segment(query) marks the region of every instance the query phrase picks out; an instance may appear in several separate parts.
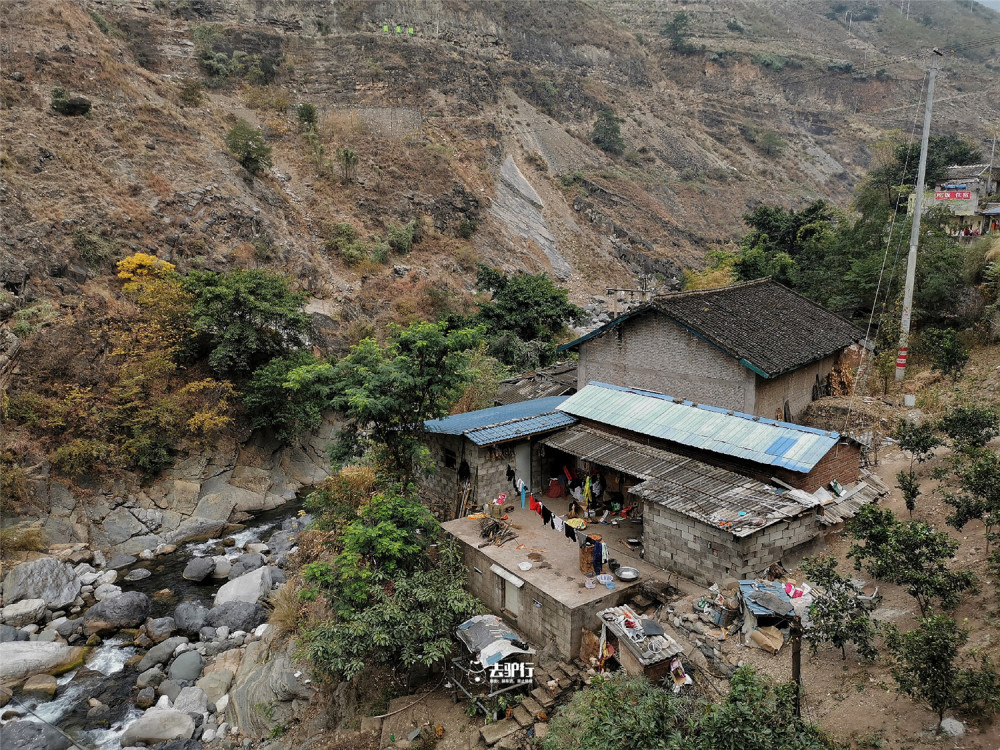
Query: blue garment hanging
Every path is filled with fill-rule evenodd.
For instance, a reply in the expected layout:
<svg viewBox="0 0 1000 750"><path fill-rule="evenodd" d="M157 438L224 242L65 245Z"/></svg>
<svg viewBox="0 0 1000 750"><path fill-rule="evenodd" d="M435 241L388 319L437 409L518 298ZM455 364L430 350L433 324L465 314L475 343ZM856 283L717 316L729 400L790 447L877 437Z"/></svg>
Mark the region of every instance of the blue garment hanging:
<svg viewBox="0 0 1000 750"><path fill-rule="evenodd" d="M521 509L523 510L525 507L527 488L523 482L520 489L521 493Z"/></svg>

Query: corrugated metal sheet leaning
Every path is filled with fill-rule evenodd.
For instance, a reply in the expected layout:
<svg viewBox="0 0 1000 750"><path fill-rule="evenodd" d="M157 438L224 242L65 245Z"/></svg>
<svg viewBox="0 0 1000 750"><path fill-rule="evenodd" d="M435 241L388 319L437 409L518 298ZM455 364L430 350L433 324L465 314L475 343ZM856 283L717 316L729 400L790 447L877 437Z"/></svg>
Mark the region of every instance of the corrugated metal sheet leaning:
<svg viewBox="0 0 1000 750"><path fill-rule="evenodd" d="M781 467L807 474L840 440L839 434L695 403L648 391L596 382L591 382L579 392L568 398L557 408L563 412L641 434L762 464Z"/></svg>

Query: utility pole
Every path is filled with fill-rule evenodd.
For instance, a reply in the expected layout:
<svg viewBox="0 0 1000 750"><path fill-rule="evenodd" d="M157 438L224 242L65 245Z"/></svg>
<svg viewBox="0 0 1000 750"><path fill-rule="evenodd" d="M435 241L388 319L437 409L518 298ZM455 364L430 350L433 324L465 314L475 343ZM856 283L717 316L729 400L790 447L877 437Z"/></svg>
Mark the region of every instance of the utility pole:
<svg viewBox="0 0 1000 750"><path fill-rule="evenodd" d="M790 641L792 649L791 655L792 661L791 667L792 671L792 680L795 685L795 695L793 707L794 716L801 717L801 649L802 631L801 621L799 615L792 618L790 625Z"/></svg>
<svg viewBox="0 0 1000 750"><path fill-rule="evenodd" d="M896 382L902 381L905 375L908 352L908 342L912 310L913 291L919 239L927 155L932 112L933 94L936 72L936 67L933 63L929 70L928 88L917 177L915 188L915 196L901 319L901 331L897 356L895 378ZM936 47L934 53L940 55Z"/></svg>

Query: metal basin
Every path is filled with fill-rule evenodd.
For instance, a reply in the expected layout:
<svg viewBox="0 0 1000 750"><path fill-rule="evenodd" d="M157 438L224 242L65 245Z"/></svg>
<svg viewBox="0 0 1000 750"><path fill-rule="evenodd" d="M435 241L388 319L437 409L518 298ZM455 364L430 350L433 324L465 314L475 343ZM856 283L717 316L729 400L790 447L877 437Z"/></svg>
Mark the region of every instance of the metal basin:
<svg viewBox="0 0 1000 750"><path fill-rule="evenodd" d="M617 569L615 573L619 580L626 582L634 581L638 579L640 574L636 568L624 566Z"/></svg>

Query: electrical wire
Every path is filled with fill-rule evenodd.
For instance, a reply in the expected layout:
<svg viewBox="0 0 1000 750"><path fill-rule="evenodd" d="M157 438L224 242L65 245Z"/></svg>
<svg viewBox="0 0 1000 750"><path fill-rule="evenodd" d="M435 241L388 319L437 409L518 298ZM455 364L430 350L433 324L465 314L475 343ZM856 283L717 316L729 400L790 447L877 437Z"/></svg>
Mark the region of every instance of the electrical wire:
<svg viewBox="0 0 1000 750"><path fill-rule="evenodd" d="M80 743L58 727L54 725L29 708L15 696L11 696L11 700L17 703L23 709L33 716L39 721L57 732L71 742L70 750L93 750L90 746L84 745Z"/></svg>
<svg viewBox="0 0 1000 750"><path fill-rule="evenodd" d="M894 226L898 215L903 194L898 193L890 224L878 280L866 329L865 342L869 343L875 313L881 289L890 247L892 242ZM859 381L865 370L865 358L869 351L866 345L862 351L861 358L851 387L851 397L842 432L848 435L858 392ZM887 308L890 292L898 266L899 252L902 242L901 237L897 244L891 271L884 298L880 318L884 322L884 315ZM921 96L914 107L914 112L911 128L909 142L913 142L920 109L920 103L925 95L922 87ZM906 174L912 149L907 148L905 157L900 176L900 183Z"/></svg>

